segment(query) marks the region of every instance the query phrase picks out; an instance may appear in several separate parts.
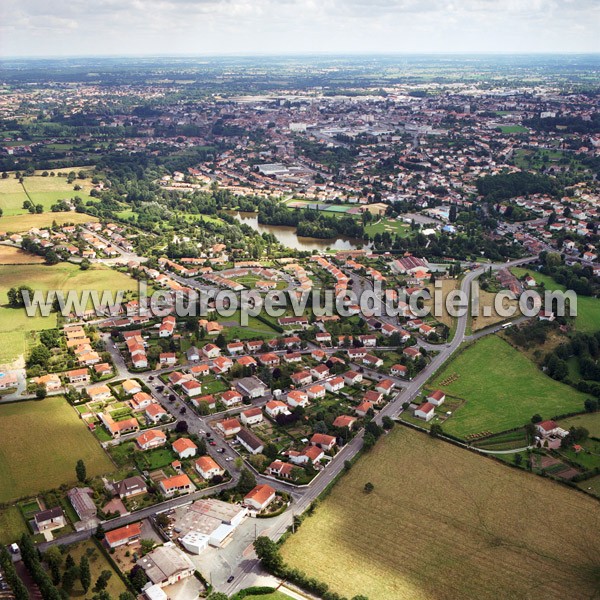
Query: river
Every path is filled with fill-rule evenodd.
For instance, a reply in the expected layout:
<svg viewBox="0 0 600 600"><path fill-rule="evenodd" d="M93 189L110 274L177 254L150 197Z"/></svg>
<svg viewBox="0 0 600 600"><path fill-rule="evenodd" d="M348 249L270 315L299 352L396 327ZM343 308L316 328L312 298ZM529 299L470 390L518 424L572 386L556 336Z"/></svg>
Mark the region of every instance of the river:
<svg viewBox="0 0 600 600"><path fill-rule="evenodd" d="M328 239L324 239L298 236L294 227L259 224L257 213L248 212L234 211L231 214L240 222L249 226L261 233L269 233L274 235L281 244L287 247L303 251L324 251L328 248L335 250L352 250L364 245L363 241L359 239L341 237Z"/></svg>

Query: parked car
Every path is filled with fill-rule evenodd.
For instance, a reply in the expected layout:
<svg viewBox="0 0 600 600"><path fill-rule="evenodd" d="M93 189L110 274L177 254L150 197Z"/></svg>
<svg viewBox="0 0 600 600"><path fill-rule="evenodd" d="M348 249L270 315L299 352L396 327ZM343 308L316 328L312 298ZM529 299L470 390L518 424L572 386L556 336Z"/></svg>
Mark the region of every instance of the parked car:
<svg viewBox="0 0 600 600"><path fill-rule="evenodd" d="M215 441L213 440L212 439L209 443L209 445L214 446L216 446L217 445Z"/></svg>
<svg viewBox="0 0 600 600"><path fill-rule="evenodd" d="M227 579L227 583L230 583L234 580L234 576L232 575Z"/></svg>

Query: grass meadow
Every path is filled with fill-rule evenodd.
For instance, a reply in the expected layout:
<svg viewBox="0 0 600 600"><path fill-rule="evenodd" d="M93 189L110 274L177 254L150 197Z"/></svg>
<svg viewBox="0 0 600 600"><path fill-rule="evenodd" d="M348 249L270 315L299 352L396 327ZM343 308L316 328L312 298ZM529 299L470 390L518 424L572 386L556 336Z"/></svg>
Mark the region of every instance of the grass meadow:
<svg viewBox="0 0 600 600"><path fill-rule="evenodd" d="M0 503L8 502L65 484L76 484L75 465L78 459L84 459L89 477L113 471L115 467L94 437L86 428L75 412L62 396L53 396L40 401L30 401L0 405Z"/></svg>
<svg viewBox="0 0 600 600"><path fill-rule="evenodd" d="M0 334L4 343L0 346L0 364L8 363L18 359L25 352L28 332L56 327L57 320L55 312L47 317L27 317L24 309L9 308L7 304L7 292L12 287L25 284L33 288L45 291L52 289L61 290L108 290L114 292L120 289L136 291L136 282L127 275L103 266L96 266L85 271L70 262L50 266L45 264L20 264L17 269L9 265L0 265ZM5 251L3 247L0 256Z"/></svg>
<svg viewBox="0 0 600 600"><path fill-rule="evenodd" d="M93 198L88 194L93 186L90 180L77 180L71 184L67 183L67 177L43 177L39 175L25 177L22 184L12 176L6 179L0 179L0 206L3 210L5 216L12 216L29 214L27 210L22 208L24 201L30 200L35 204L40 204L44 207L44 211L50 211L51 206L61 199L67 200L78 196L85 202ZM73 189L76 184L82 187L78 192Z"/></svg>
<svg viewBox="0 0 600 600"><path fill-rule="evenodd" d="M318 508L282 546L282 553L287 563L328 584L332 590L349 597L362 594L373 600L453 600L457 598L557 598L588 599L594 597L600 585L600 509L596 501L556 483L516 470L412 430L398 426L345 474ZM375 486L369 495L362 490L368 481Z"/></svg>
<svg viewBox="0 0 600 600"><path fill-rule="evenodd" d="M577 316L575 320L575 330L590 333L600 330L600 299L594 297L577 295ZM565 291L565 287L559 284L552 278L536 271L522 268L512 268L511 270L518 278L528 273L535 278L537 284L543 283L546 290L556 290Z"/></svg>
<svg viewBox="0 0 600 600"><path fill-rule="evenodd" d="M571 387L552 379L543 373L536 365L498 336L489 334L455 356L433 380L428 387L443 390L448 396L464 401L443 424L444 430L459 437L485 432L498 432L521 426L537 413L547 418L566 413L582 410L587 396Z"/></svg>

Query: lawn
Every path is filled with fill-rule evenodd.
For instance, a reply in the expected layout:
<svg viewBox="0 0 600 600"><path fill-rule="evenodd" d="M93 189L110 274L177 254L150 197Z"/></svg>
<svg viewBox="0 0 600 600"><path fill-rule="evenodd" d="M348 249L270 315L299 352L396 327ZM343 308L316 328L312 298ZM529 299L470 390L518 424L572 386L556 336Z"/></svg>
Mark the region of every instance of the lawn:
<svg viewBox="0 0 600 600"><path fill-rule="evenodd" d="M0 503L6 502L65 484L76 484L75 466L77 459L84 459L89 477L114 471L112 463L97 442L62 396L54 396L42 400L0 405Z"/></svg>
<svg viewBox="0 0 600 600"><path fill-rule="evenodd" d="M558 422L560 426L565 429L569 429L572 427L585 427L589 432L591 436L600 438L600 412L588 413L567 418Z"/></svg>
<svg viewBox="0 0 600 600"><path fill-rule="evenodd" d="M51 266L44 264L22 264L17 270L12 266L0 266L0 333L4 342L0 348L0 364L16 360L25 352L27 332L56 327L56 314L53 313L47 317L28 317L23 309L14 309L7 306L7 291L12 287L25 284L36 290L96 290L100 292L106 289L114 293L120 289L132 291L136 290L136 282L127 275L103 266L96 266L85 271L71 263L61 263Z"/></svg>
<svg viewBox="0 0 600 600"><path fill-rule="evenodd" d="M575 320L575 327L577 331L591 333L600 330L600 299L594 297L577 295L577 316ZM559 284L552 278L536 271L522 268L514 268L510 270L519 278L529 272L535 279L537 284L543 283L546 290L556 290L565 291L565 287Z"/></svg>
<svg viewBox="0 0 600 600"><path fill-rule="evenodd" d="M15 233L24 232L34 227L39 228L50 227L55 221L57 225L72 224L79 224L98 221L97 218L83 213L71 212L47 212L40 214L24 214L8 216L2 216L0 219L0 230L9 233Z"/></svg>
<svg viewBox="0 0 600 600"><path fill-rule="evenodd" d="M536 412L546 419L558 415L582 410L587 396L566 385L552 379L539 370L536 365L498 336L490 335L481 339L458 354L434 379L429 387L442 390L451 396L465 401L443 425L447 432L460 437L485 432L498 432L524 425ZM454 375L459 376L448 381Z"/></svg>
<svg viewBox="0 0 600 600"><path fill-rule="evenodd" d="M393 236L398 235L402 237L408 236L411 232L410 225L398 220L385 218L370 224L365 227L365 232L372 236L378 233L382 234L387 231Z"/></svg>
<svg viewBox="0 0 600 600"><path fill-rule="evenodd" d="M283 545L282 552L287 563L330 585L331 589L348 597L362 593L371 600L400 600L528 598L543 597L592 598L599 586L600 509L596 501L531 474L515 470L409 429L399 427L354 465L317 509ZM363 490L366 481L374 485L374 491L367 495ZM540 535L550 524L553 535Z"/></svg>
<svg viewBox="0 0 600 600"><path fill-rule="evenodd" d="M273 591L272 593L266 594L259 594L261 595L254 594L245 596L245 600L290 600L291 596L279 591Z"/></svg>
<svg viewBox="0 0 600 600"><path fill-rule="evenodd" d="M528 128L521 125L503 125L498 128L500 129L502 133L506 134L517 133L526 133L529 131Z"/></svg>
<svg viewBox="0 0 600 600"><path fill-rule="evenodd" d="M90 567L92 586L94 584L103 570L111 571L112 575L108 582L106 590L111 598L117 599L121 593L127 591L125 585L117 573L100 550L93 541L89 540L67 547L66 554L71 554L77 566L85 553L88 557ZM78 579L70 596L78 599L86 596Z"/></svg>
<svg viewBox="0 0 600 600"><path fill-rule="evenodd" d="M22 533L29 533L28 528L17 506L10 506L0 510L0 544L7 545L19 539Z"/></svg>

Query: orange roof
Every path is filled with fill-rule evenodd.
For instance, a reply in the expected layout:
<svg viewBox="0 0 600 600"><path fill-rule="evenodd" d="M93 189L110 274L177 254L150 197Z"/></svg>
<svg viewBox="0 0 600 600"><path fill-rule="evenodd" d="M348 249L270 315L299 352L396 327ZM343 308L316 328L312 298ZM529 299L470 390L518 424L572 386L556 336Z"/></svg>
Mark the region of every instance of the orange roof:
<svg viewBox="0 0 600 600"><path fill-rule="evenodd" d="M143 433L137 437L136 442L141 446L153 440L157 439L161 439L166 440L166 436L165 433L159 430L150 430Z"/></svg>
<svg viewBox="0 0 600 600"><path fill-rule="evenodd" d="M106 532L105 537L106 541L111 545L123 540L128 540L137 537L141 535L141 523L133 523L117 529L110 531Z"/></svg>
<svg viewBox="0 0 600 600"><path fill-rule="evenodd" d="M187 449L197 449L196 444L187 438L180 438L173 442L172 446L175 451L179 453L183 452Z"/></svg>
<svg viewBox="0 0 600 600"><path fill-rule="evenodd" d="M258 504L263 505L275 492L274 488L266 484L259 484L244 497L245 500L249 500L251 499L258 503Z"/></svg>
<svg viewBox="0 0 600 600"><path fill-rule="evenodd" d="M181 474L179 475L173 476L161 481L162 486L166 489L188 486L192 483L188 476L185 474Z"/></svg>
<svg viewBox="0 0 600 600"><path fill-rule="evenodd" d="M212 457L208 456L202 456L197 459L195 463L199 470L204 471L202 472L207 472L213 469L220 469L220 467Z"/></svg>

